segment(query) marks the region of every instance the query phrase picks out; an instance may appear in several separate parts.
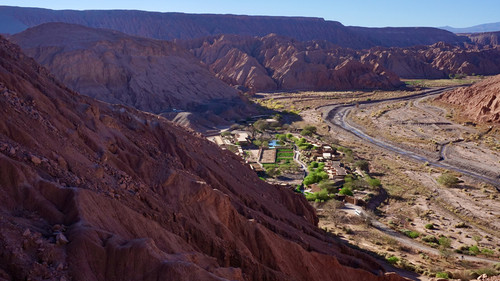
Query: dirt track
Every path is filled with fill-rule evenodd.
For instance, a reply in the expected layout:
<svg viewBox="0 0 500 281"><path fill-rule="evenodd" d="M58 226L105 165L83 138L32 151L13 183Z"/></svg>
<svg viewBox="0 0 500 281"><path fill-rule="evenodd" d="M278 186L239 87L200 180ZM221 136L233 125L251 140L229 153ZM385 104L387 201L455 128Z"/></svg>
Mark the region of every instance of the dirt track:
<svg viewBox="0 0 500 281"><path fill-rule="evenodd" d="M500 163L493 160L500 159L500 154L492 151L493 157L482 157L486 153L483 149L481 154L475 154L467 153L467 157L460 157L467 152L463 149L459 153L449 153L449 149L444 150L440 155L440 144L447 144L456 141L460 137L453 135L438 134L439 132L448 131L462 132L470 129L460 125L452 123L437 113L435 109L425 109L422 118L424 122L418 122L418 117L408 116L409 108L398 108L393 111L398 111L396 118L392 118L389 122L379 122L373 125L377 128L371 132L377 132L381 134L375 136L368 134L359 124L355 124L348 116L350 112L356 109L355 105L334 105L321 108L325 121L331 126L336 126L348 131L365 141L387 150L433 166L455 171L500 188L499 172L500 168ZM387 137L391 133L391 129L398 134L403 134L411 130L413 134L419 134L412 139L430 137L438 137L438 141L432 140L435 144L425 143L418 145L403 142L397 143ZM446 89L437 91L433 90L423 94L415 95L410 97L392 98L388 100L365 102L365 108L389 102L418 100L424 97L438 95ZM423 133L412 130L410 126L417 126ZM428 132L422 130L423 124L429 124ZM405 116L405 120L401 120L401 116ZM416 108L424 107L419 104ZM491 160L485 163L485 159Z"/></svg>

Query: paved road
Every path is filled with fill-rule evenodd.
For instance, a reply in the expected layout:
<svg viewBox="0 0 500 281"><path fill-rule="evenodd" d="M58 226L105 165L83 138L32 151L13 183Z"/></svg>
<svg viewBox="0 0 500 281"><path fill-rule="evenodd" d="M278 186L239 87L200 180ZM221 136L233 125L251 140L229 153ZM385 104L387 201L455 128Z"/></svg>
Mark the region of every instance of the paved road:
<svg viewBox="0 0 500 281"><path fill-rule="evenodd" d="M332 126L340 127L357 136L363 140L378 146L384 149L413 159L433 166L455 171L467 175L480 181L494 185L500 192L500 180L496 178L491 178L474 171L444 163L441 161L447 159L431 159L424 155L401 148L370 136L360 129L349 123L346 117L355 106L355 104L340 105L337 104L324 106L318 109L322 111L325 122ZM399 97L374 101L365 101L359 103L361 104L373 104L391 101L404 101L437 95L451 88L440 88L442 89L432 90L417 94L403 97Z"/></svg>
<svg viewBox="0 0 500 281"><path fill-rule="evenodd" d="M354 205L349 203L345 203L345 207L343 209L349 214L354 215L358 215L364 217L369 218L372 226L377 229L387 234L402 244L409 246L414 249L435 255L440 255L439 250L418 242L390 228L384 224L380 222L370 214L365 211L362 207ZM462 259L467 261L476 262L493 263L497 263L500 261L496 260L490 259L472 256L462 255L457 254L453 253L452 256L458 259Z"/></svg>

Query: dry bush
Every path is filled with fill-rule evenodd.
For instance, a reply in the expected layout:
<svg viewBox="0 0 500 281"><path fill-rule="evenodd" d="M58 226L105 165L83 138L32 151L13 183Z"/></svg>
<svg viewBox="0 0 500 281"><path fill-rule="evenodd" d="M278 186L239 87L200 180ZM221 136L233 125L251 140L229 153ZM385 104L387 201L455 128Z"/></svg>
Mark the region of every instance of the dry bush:
<svg viewBox="0 0 500 281"><path fill-rule="evenodd" d="M452 278L454 279L458 279L462 281L468 281L472 279L473 279L471 273L470 275L470 271L466 270L462 270L458 271L452 272Z"/></svg>

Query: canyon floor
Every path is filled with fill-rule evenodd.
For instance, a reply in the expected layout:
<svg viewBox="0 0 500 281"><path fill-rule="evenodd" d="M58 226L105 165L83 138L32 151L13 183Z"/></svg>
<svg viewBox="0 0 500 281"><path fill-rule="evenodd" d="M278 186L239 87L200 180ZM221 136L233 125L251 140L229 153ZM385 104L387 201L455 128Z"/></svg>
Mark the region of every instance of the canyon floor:
<svg viewBox="0 0 500 281"><path fill-rule="evenodd" d="M355 159L369 160L371 173L381 180L383 189L388 195L373 209L356 211L356 207L330 200L325 203L313 203L318 212L321 227L351 244L393 263L397 268L418 273L420 277L409 277L418 280L426 280L440 272L447 272L455 278L465 277L467 269L479 272L500 262L500 203L498 190L500 183L500 128L473 123L461 116L459 109L434 101L436 94L411 97L421 92L417 91L311 92L268 94L259 94L259 103L273 109L295 111L303 120L293 125L299 127L308 124L317 126L319 137L334 144L351 148L355 154ZM348 125L387 145L422 157L412 158L370 142L332 123L327 111L336 106L343 106L348 104L354 104L343 118ZM414 86L451 87L464 84L464 80L432 81L418 80L407 83ZM452 187L445 187L437 181L442 174L451 174L461 181ZM403 234L413 232L413 239ZM398 97L410 97L401 101ZM388 100L383 103L376 100Z"/></svg>

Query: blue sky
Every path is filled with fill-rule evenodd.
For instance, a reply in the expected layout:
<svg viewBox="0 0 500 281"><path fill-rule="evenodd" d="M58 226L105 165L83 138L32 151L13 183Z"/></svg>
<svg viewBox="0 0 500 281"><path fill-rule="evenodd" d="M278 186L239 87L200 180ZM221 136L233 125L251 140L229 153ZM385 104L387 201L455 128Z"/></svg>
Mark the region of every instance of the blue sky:
<svg viewBox="0 0 500 281"><path fill-rule="evenodd" d="M174 1L166 0L162 1L146 0L82 0L78 1L66 0L46 0L42 1L16 0L2 0L0 5L5 5L27 7L39 7L53 9L131 9L168 12L204 13L292 16L322 17L326 19L339 21L345 25L351 25L375 27L392 26L440 26L467 27L485 23L500 22L500 0L495 0L390 0L313 0L305 1L291 0L285 1L279 0L257 0L249 1L227 0L178 0Z"/></svg>

